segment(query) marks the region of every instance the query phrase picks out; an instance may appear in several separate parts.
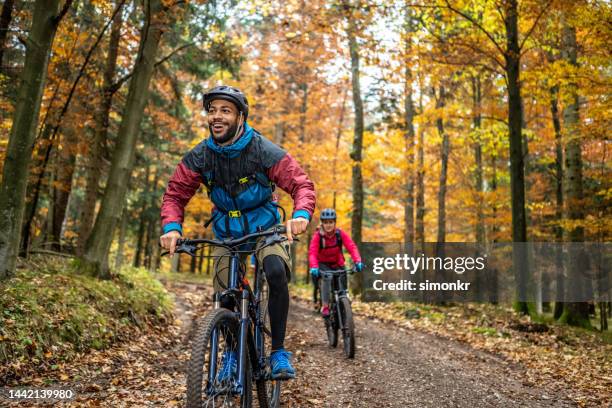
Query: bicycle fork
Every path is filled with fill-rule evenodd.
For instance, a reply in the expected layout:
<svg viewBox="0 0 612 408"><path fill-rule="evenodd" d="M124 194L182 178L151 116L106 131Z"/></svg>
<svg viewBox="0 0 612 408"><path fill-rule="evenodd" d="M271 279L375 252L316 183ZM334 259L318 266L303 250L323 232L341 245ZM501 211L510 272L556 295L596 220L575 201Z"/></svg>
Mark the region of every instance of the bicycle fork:
<svg viewBox="0 0 612 408"><path fill-rule="evenodd" d="M242 290L241 309L240 334L239 355L238 374L238 382L235 389L236 393L242 394L244 388L246 371L247 343L247 338L249 318L248 313L248 298L249 294L247 290Z"/></svg>

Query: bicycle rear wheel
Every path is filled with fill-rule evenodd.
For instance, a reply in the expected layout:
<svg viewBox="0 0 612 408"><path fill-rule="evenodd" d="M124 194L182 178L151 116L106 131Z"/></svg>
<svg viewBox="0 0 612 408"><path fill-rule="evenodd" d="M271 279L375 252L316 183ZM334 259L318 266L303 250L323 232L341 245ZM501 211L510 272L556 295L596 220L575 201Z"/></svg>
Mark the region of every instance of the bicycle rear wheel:
<svg viewBox="0 0 612 408"><path fill-rule="evenodd" d="M238 350L238 345L240 333L238 319L234 313L221 307L209 313L198 327L193 341L191 358L189 362L187 374L187 408L214 407L240 407L244 408L251 407L252 401L252 375L249 355L245 357L246 364L245 383L242 395L233 393L234 380L218 382L218 374L221 364L223 352ZM215 348L212 340L217 340ZM214 379L211 383L210 378Z"/></svg>
<svg viewBox="0 0 612 408"><path fill-rule="evenodd" d="M344 325L342 331L344 347L344 351L345 355L349 358L354 358L355 352L355 343L354 324L351 304L349 299L346 297L342 297L339 302L339 306L342 317L342 321Z"/></svg>

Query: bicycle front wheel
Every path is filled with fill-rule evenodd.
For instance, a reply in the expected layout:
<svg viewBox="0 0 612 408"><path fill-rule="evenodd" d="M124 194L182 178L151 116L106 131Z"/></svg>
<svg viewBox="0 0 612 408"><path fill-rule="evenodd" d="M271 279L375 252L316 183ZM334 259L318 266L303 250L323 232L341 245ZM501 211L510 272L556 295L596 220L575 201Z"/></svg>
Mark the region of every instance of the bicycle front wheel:
<svg viewBox="0 0 612 408"><path fill-rule="evenodd" d="M349 358L354 358L355 352L355 341L354 324L351 304L349 299L346 297L340 298L339 306L342 317L342 321L344 326L342 332L343 336L344 350L345 355Z"/></svg>
<svg viewBox="0 0 612 408"><path fill-rule="evenodd" d="M330 306L330 316L324 319L327 336L329 346L333 348L337 347L338 339L338 321L336 305L332 303Z"/></svg>
<svg viewBox="0 0 612 408"><path fill-rule="evenodd" d="M257 389L259 405L260 408L280 408L281 381L268 379L262 379L257 382Z"/></svg>
<svg viewBox="0 0 612 408"><path fill-rule="evenodd" d="M222 362L222 357L225 353L234 352L239 349L240 328L238 319L234 313L221 307L209 313L199 326L194 337L191 358L189 362L187 374L187 408L214 407L238 407L247 408L252 406L252 376L249 355L245 357L246 365L245 382L242 393L236 393L236 378L220 379L219 374Z"/></svg>

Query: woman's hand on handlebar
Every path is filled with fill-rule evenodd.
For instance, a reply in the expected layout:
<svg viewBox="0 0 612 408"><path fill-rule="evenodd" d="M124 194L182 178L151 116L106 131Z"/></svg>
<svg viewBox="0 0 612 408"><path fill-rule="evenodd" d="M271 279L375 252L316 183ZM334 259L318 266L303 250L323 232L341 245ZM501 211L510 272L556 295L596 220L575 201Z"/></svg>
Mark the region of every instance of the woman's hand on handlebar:
<svg viewBox="0 0 612 408"><path fill-rule="evenodd" d="M178 231L174 230L165 234L160 237L160 244L163 248L168 250L170 256L173 256L175 251L176 247L177 240L181 238L181 234Z"/></svg>
<svg viewBox="0 0 612 408"><path fill-rule="evenodd" d="M287 239L289 243L293 243L293 237L302 233L306 230L309 222L307 219L300 217L292 219L286 221L286 229Z"/></svg>

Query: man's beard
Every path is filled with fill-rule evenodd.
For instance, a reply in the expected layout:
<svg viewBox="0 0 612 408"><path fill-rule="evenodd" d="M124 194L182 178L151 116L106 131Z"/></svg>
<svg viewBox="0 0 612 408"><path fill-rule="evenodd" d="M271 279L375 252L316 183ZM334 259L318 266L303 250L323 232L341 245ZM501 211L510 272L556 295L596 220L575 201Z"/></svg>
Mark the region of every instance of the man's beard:
<svg viewBox="0 0 612 408"><path fill-rule="evenodd" d="M232 139L236 134L236 132L238 128L238 123L233 123L235 124L231 125L225 133L221 135L217 136L213 133L212 127L213 126L209 125L209 131L216 143L221 144L225 143Z"/></svg>

